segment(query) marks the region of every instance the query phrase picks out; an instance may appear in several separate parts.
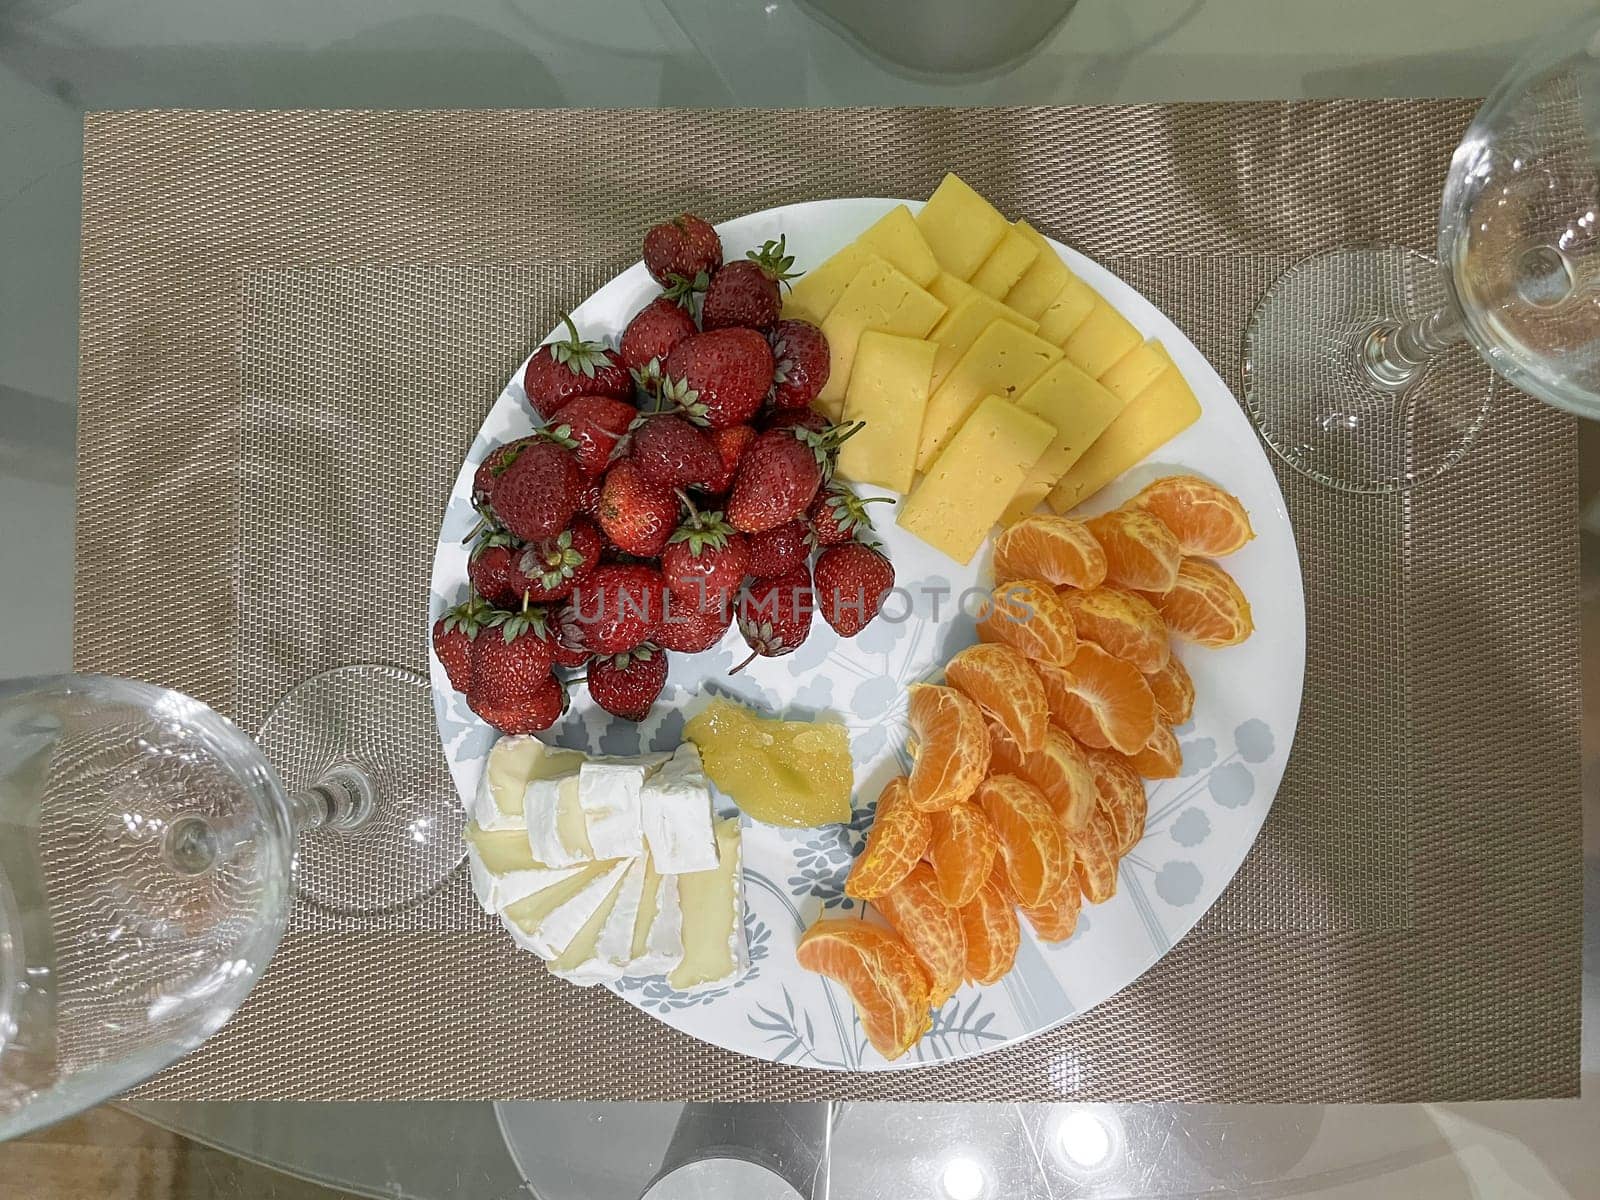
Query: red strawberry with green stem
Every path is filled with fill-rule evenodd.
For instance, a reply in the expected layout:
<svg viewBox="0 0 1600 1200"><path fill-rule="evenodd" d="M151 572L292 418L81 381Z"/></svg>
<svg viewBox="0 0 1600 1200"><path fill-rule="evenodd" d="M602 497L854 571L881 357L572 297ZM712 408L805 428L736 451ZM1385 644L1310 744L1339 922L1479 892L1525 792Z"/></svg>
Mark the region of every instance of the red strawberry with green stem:
<svg viewBox="0 0 1600 1200"><path fill-rule="evenodd" d="M620 550L639 557L653 558L661 554L678 522L679 503L674 491L651 480L633 459L623 459L612 466L604 478L599 507L599 524L607 539Z"/></svg>
<svg viewBox="0 0 1600 1200"><path fill-rule="evenodd" d="M493 610L481 596L472 596L466 601L452 608L433 625L432 644L435 653L445 670L451 684L458 692L468 692L471 680L471 644L486 625Z"/></svg>
<svg viewBox="0 0 1600 1200"><path fill-rule="evenodd" d="M572 450L573 440L550 430L536 435L515 457L496 479L491 496L492 514L504 528L522 541L533 542L556 535L568 525L577 507L585 479Z"/></svg>
<svg viewBox="0 0 1600 1200"><path fill-rule="evenodd" d="M702 304L701 327L706 330L741 327L766 331L778 321L782 303L781 287L799 274L791 271L795 259L786 253L786 239L782 236L776 241L767 241L760 250L747 252L745 259L727 263L712 273Z"/></svg>
<svg viewBox="0 0 1600 1200"><path fill-rule="evenodd" d="M469 697L492 707L515 705L533 699L550 671L553 662L550 647L545 638L545 610L525 604L515 612L502 611L491 614L487 622L494 629L482 631L471 643L471 692Z"/></svg>
<svg viewBox="0 0 1600 1200"><path fill-rule="evenodd" d="M475 592L497 608L508 609L518 607L531 588L531 583L518 567L518 561L521 556L521 543L502 529L490 528L480 533L468 558L468 578Z"/></svg>
<svg viewBox="0 0 1600 1200"><path fill-rule="evenodd" d="M468 704L472 711L500 732L507 735L531 735L550 728L567 709L568 699L565 687L553 674L547 672L525 699L495 703L480 695L468 697Z"/></svg>
<svg viewBox="0 0 1600 1200"><path fill-rule="evenodd" d="M604 539L594 523L585 518L575 516L570 528L551 538L525 546L516 562L517 569L526 580L528 598L534 602L547 602L567 596L574 586L588 577L598 565L604 546Z"/></svg>
<svg viewBox="0 0 1600 1200"><path fill-rule="evenodd" d="M618 655L594 658L588 663L586 679L590 696L599 707L616 716L635 721L643 720L662 691L667 677L669 665L664 650L646 645Z"/></svg>
<svg viewBox="0 0 1600 1200"><path fill-rule="evenodd" d="M731 487L738 463L744 452L757 435L757 431L751 426L742 424L708 431L708 435L720 459L720 466L713 476L706 480L701 490L713 495L721 495Z"/></svg>
<svg viewBox="0 0 1600 1200"><path fill-rule="evenodd" d="M735 528L752 533L771 529L805 514L825 477L830 473L837 446L862 427L860 422L845 425L833 425L821 434L802 427L768 429L753 441L741 459L726 507L726 515Z"/></svg>
<svg viewBox="0 0 1600 1200"><path fill-rule="evenodd" d="M748 555L746 570L749 575L758 578L771 578L783 575L802 567L807 561L812 547L809 528L803 520L794 520L767 531L747 535Z"/></svg>
<svg viewBox="0 0 1600 1200"><path fill-rule="evenodd" d="M721 463L716 448L704 431L683 417L672 413L664 412L637 416L623 451L646 478L662 487L673 489L702 485L719 474Z"/></svg>
<svg viewBox="0 0 1600 1200"><path fill-rule="evenodd" d="M703 599L699 597L683 598L669 591L665 597L663 620L657 622L652 632L652 640L665 649L686 653L699 653L717 644L726 634L732 622L732 606L728 597L708 593Z"/></svg>
<svg viewBox="0 0 1600 1200"><path fill-rule="evenodd" d="M748 561L748 548L745 537L726 522L721 512L697 510L687 495L679 495L689 515L672 534L661 558L661 570L668 588L677 598L698 603L703 598L724 600L735 592L744 580Z"/></svg>
<svg viewBox="0 0 1600 1200"><path fill-rule="evenodd" d="M826 337L818 327L804 320L779 320L769 334L775 363L771 404L778 410L803 409L812 403L828 380L831 370L831 353Z"/></svg>
<svg viewBox="0 0 1600 1200"><path fill-rule="evenodd" d="M646 232L643 242L643 260L651 276L665 288L683 280L692 281L699 274L709 275L723 263L723 248L716 230L701 217L685 213L654 226Z"/></svg>
<svg viewBox="0 0 1600 1200"><path fill-rule="evenodd" d="M633 404L608 396L578 396L564 405L552 417L549 424L551 435L562 442L570 440L577 465L585 475L596 476L602 473L610 462L615 447L638 415L638 410Z"/></svg>
<svg viewBox="0 0 1600 1200"><path fill-rule="evenodd" d="M635 381L644 385L651 374L648 369L650 363L663 361L679 343L698 332L692 313L679 301L664 295L650 302L631 319L619 343L618 357L622 365L634 375ZM659 368L654 374L658 378Z"/></svg>
<svg viewBox="0 0 1600 1200"><path fill-rule="evenodd" d="M472 491L472 503L481 513L488 507L495 483L525 447L532 444L538 439L534 436L528 436L501 445L493 449L483 460L475 472Z"/></svg>
<svg viewBox="0 0 1600 1200"><path fill-rule="evenodd" d="M811 628L814 611L814 597L809 573L803 567L773 579L757 580L749 585L738 600L737 617L740 632L753 653L728 673L733 674L742 670L758 657L776 657L790 654L804 642Z"/></svg>
<svg viewBox="0 0 1600 1200"><path fill-rule="evenodd" d="M837 482L830 482L820 490L807 511L813 542L822 546L841 544L873 531L874 527L865 506L872 503L894 503L891 497L861 498L851 489Z"/></svg>
<svg viewBox="0 0 1600 1200"><path fill-rule="evenodd" d="M695 334L677 345L662 365L660 395L665 404L675 406L696 423L717 429L749 422L759 409L772 384L773 362L771 350L765 338L753 329L731 328Z"/></svg>
<svg viewBox="0 0 1600 1200"><path fill-rule="evenodd" d="M645 641L663 614L666 584L659 571L643 564L621 563L602 563L585 581L574 588L569 605L561 612L562 623L557 635L563 645L595 654L615 654L632 649Z"/></svg>
<svg viewBox="0 0 1600 1200"><path fill-rule="evenodd" d="M878 614L884 599L894 585L895 576L892 564L878 549L857 540L825 548L815 564L814 575L817 604L824 619L842 637L854 637Z"/></svg>
<svg viewBox="0 0 1600 1200"><path fill-rule="evenodd" d="M540 346L529 360L523 375L524 389L534 410L547 420L569 401L581 395L602 395L624 400L631 398L633 383L628 371L614 360L611 352L601 343L583 341L570 316L563 314L561 318L569 333L569 337Z"/></svg>

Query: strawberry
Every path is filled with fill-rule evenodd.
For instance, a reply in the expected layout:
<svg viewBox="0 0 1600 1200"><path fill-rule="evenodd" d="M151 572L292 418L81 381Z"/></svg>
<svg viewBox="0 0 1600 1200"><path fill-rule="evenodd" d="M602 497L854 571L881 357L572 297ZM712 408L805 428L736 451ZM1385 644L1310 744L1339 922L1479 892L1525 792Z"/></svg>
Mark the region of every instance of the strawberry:
<svg viewBox="0 0 1600 1200"><path fill-rule="evenodd" d="M735 528L751 533L769 530L805 514L830 468L837 446L862 426L858 423L845 426L831 426L823 434L801 427L770 429L758 435L741 458L726 508L726 515Z"/></svg>
<svg viewBox="0 0 1600 1200"><path fill-rule="evenodd" d="M454 688L459 692L468 692L471 679L470 647L485 625L492 611L489 604L479 596L472 596L465 602L451 609L434 624L432 632L433 649Z"/></svg>
<svg viewBox="0 0 1600 1200"><path fill-rule="evenodd" d="M471 692L469 697L493 707L518 704L533 699L550 671L553 661L549 644L543 635L546 617L542 608L524 606L516 612L500 611L491 615L488 622L497 632L485 632L471 641Z"/></svg>
<svg viewBox="0 0 1600 1200"><path fill-rule="evenodd" d="M535 686L530 696L522 700L495 703L480 695L469 696L468 703L472 711L504 735L531 735L547 729L566 711L568 700L565 687L547 671Z"/></svg>
<svg viewBox="0 0 1600 1200"><path fill-rule="evenodd" d="M610 461L614 449L639 413L633 404L609 396L583 395L568 401L550 419L551 434L559 440L573 441L573 453L580 470L588 476L596 476L604 472Z"/></svg>
<svg viewBox="0 0 1600 1200"><path fill-rule="evenodd" d="M483 460L475 472L472 493L472 502L481 512L488 506L495 482L511 464L524 448L538 440L536 436L528 436L501 445L493 449Z"/></svg>
<svg viewBox="0 0 1600 1200"><path fill-rule="evenodd" d="M748 251L744 260L727 263L711 274L702 305L701 324L704 330L741 327L766 331L778 321L781 305L781 287L797 274L790 271L795 258L786 254L785 238L781 236L776 242L767 241L759 251Z"/></svg>
<svg viewBox="0 0 1600 1200"><path fill-rule="evenodd" d="M700 512L684 497L690 515L672 534L661 558L661 570L668 588L675 596L698 604L704 597L729 597L744 580L749 553L745 536L733 530L719 512Z"/></svg>
<svg viewBox="0 0 1600 1200"><path fill-rule="evenodd" d="M705 433L685 418L671 413L656 413L638 417L625 451L644 477L661 487L672 489L701 485L719 474L721 463L715 447Z"/></svg>
<svg viewBox="0 0 1600 1200"><path fill-rule="evenodd" d="M556 435L540 433L533 442L522 449L496 480L491 497L491 506L496 519L513 535L525 542L535 542L557 534L568 525L576 509L584 478L570 447L551 439Z"/></svg>
<svg viewBox="0 0 1600 1200"><path fill-rule="evenodd" d="M518 561L521 556L521 543L502 530L491 528L480 534L469 556L468 565L468 578L475 592L496 607L506 609L518 607L533 585L519 568Z"/></svg>
<svg viewBox="0 0 1600 1200"><path fill-rule="evenodd" d="M553 610L548 617L550 632L548 640L555 667L570 669L585 667L592 653L577 644L568 645L569 640L576 641L571 636L577 625L570 601Z"/></svg>
<svg viewBox="0 0 1600 1200"><path fill-rule="evenodd" d="M603 563L583 583L574 588L570 604L563 613L558 637L564 645L596 654L616 654L633 648L643 642L663 615L665 584L659 571L643 564Z"/></svg>
<svg viewBox="0 0 1600 1200"><path fill-rule="evenodd" d="M772 579L759 580L751 584L738 599L737 618L740 632L752 650L752 654L729 673L739 672L757 657L777 657L791 653L805 641L812 623L815 601L810 574L803 567Z"/></svg>
<svg viewBox="0 0 1600 1200"><path fill-rule="evenodd" d="M524 371L523 385L533 410L547 420L570 400L582 395L602 395L624 400L631 398L633 383L628 371L616 362L603 344L583 341L570 317L563 314L562 320L570 334L570 338L542 345L531 357Z"/></svg>
<svg viewBox="0 0 1600 1200"><path fill-rule="evenodd" d="M613 465L605 475L599 508L599 523L607 539L620 550L639 557L652 558L658 556L665 547L678 521L679 503L672 490L650 480L634 460L625 459Z"/></svg>
<svg viewBox="0 0 1600 1200"><path fill-rule="evenodd" d="M598 564L604 545L603 537L594 523L582 517L575 516L571 527L552 538L526 546L516 561L516 569L526 579L528 599L540 603L562 598L591 574Z"/></svg>
<svg viewBox="0 0 1600 1200"><path fill-rule="evenodd" d="M649 274L664 287L669 287L680 280L694 280L697 275L708 275L722 265L723 253L721 241L714 228L700 217L685 213L648 229L643 241L643 259Z"/></svg>
<svg viewBox="0 0 1600 1200"><path fill-rule="evenodd" d="M768 335L775 362L771 405L778 410L803 409L811 404L828 380L831 369L831 353L826 337L818 327L805 320L779 320Z"/></svg>
<svg viewBox="0 0 1600 1200"><path fill-rule="evenodd" d="M731 487L738 462L745 450L757 435L757 431L749 425L734 425L725 428L710 430L708 434L721 460L719 470L706 480L702 490L712 495L721 495Z"/></svg>
<svg viewBox="0 0 1600 1200"><path fill-rule="evenodd" d="M703 601L698 598L684 599L668 591L665 598L663 619L657 622L652 634L653 640L665 649L687 653L697 653L715 646L726 633L732 621L732 607L727 596L707 595Z"/></svg>
<svg viewBox="0 0 1600 1200"><path fill-rule="evenodd" d="M825 415L813 409L772 410L759 422L759 427L762 432L775 429L804 429L820 434L827 431L831 423Z"/></svg>
<svg viewBox="0 0 1600 1200"><path fill-rule="evenodd" d="M811 527L812 540L819 545L826 546L844 543L873 530L873 524L864 506L873 503L894 503L890 497L874 497L863 499L847 486L831 481L821 490L808 508L807 519Z"/></svg>
<svg viewBox="0 0 1600 1200"><path fill-rule="evenodd" d="M619 344L618 356L623 366L635 374L636 381L652 360L663 361L678 344L698 331L692 314L682 302L662 295L650 302L633 317L626 328Z"/></svg>
<svg viewBox="0 0 1600 1200"><path fill-rule="evenodd" d="M584 478L579 494L577 511L591 520L597 521L602 488L601 487L601 477L589 476Z"/></svg>
<svg viewBox="0 0 1600 1200"><path fill-rule="evenodd" d="M663 401L679 406L690 419L715 429L746 423L755 415L772 384L773 362L771 350L762 334L750 329L720 329L693 335L677 345L661 366L662 380L660 392Z"/></svg>
<svg viewBox="0 0 1600 1200"><path fill-rule="evenodd" d="M666 681L669 666L665 651L646 645L617 655L591 659L588 665L586 679L590 696L600 708L616 716L635 721L643 720L660 694Z"/></svg>
<svg viewBox="0 0 1600 1200"><path fill-rule="evenodd" d="M878 614L885 597L895 583L893 564L877 549L857 540L824 549L815 566L816 601L825 620L842 637L854 637Z"/></svg>
<svg viewBox="0 0 1600 1200"><path fill-rule="evenodd" d="M804 520L795 520L764 532L751 534L747 538L749 552L746 568L748 574L757 578L773 578L793 571L805 564L810 552L809 531Z"/></svg>

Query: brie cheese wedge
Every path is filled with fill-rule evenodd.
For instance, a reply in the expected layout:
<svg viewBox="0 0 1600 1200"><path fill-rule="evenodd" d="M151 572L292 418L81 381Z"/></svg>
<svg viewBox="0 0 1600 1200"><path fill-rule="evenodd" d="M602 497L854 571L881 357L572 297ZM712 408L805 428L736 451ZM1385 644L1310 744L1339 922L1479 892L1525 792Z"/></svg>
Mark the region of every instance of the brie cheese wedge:
<svg viewBox="0 0 1600 1200"><path fill-rule="evenodd" d="M631 860L591 863L571 877L509 906L501 915L502 923L518 945L548 960L557 958L571 945L590 920L617 888L631 865Z"/></svg>
<svg viewBox="0 0 1600 1200"><path fill-rule="evenodd" d="M501 738L491 747L470 814L484 830L524 829L524 795L528 783L535 778L545 778L576 769L584 757L580 752L549 746L533 736L510 736Z"/></svg>
<svg viewBox="0 0 1600 1200"><path fill-rule="evenodd" d="M630 977L647 977L664 975L676 967L683 957L683 916L679 896L677 875L662 875L656 869L649 854L644 856L646 866L639 910L632 934L628 967L625 974Z"/></svg>
<svg viewBox="0 0 1600 1200"><path fill-rule="evenodd" d="M712 798L697 745L686 741L654 774L645 779L640 796L642 832L657 870L670 875L714 869L718 864L717 840L713 828Z"/></svg>
<svg viewBox="0 0 1600 1200"><path fill-rule="evenodd" d="M564 773L545 778L536 778L527 785L524 803L527 837L531 853L536 860L551 866L566 866L602 858L634 857L638 852L638 839L620 854L598 855L591 842L583 810L580 803L581 771L588 764L584 763Z"/></svg>
<svg viewBox="0 0 1600 1200"><path fill-rule="evenodd" d="M677 991L689 992L725 986L741 978L750 967L744 921L745 904L739 819L735 817L718 821L715 828L719 857L718 866L711 870L675 876L682 913L683 958L668 975L668 984Z"/></svg>
<svg viewBox="0 0 1600 1200"><path fill-rule="evenodd" d="M475 822L468 825L465 834L471 884L475 896L483 910L492 915L529 896L572 876L580 867L551 867L536 860L531 853L525 832L520 829L487 831Z"/></svg>
<svg viewBox="0 0 1600 1200"><path fill-rule="evenodd" d="M599 858L630 857L638 854L642 836L641 819L641 792L645 780L665 759L665 755L649 755L631 759L593 759L585 761L579 769L578 798L587 826L587 834L594 856Z"/></svg>
<svg viewBox="0 0 1600 1200"><path fill-rule="evenodd" d="M630 960L634 930L640 910L646 871L646 859L641 856L633 861L617 886L564 951L549 964L551 972L579 986L588 986L621 978Z"/></svg>

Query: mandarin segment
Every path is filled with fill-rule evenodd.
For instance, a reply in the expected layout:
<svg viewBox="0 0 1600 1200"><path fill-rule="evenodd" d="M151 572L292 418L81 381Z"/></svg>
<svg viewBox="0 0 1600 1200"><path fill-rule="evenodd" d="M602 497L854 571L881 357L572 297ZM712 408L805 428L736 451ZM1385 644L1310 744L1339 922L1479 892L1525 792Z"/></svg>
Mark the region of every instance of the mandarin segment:
<svg viewBox="0 0 1600 1200"><path fill-rule="evenodd" d="M1142 595L1115 587L1107 586L1090 592L1063 591L1061 597L1072 616L1079 636L1098 645L1115 656L1131 663L1142 673L1148 674L1161 670L1170 656L1170 646L1166 627L1157 609Z"/></svg>
<svg viewBox="0 0 1600 1200"><path fill-rule="evenodd" d="M1217 557L1237 552L1255 536L1246 510L1235 497L1208 481L1192 475L1178 475L1156 480L1131 500L1128 505L1149 511L1173 532L1184 554Z"/></svg>
<svg viewBox="0 0 1600 1200"><path fill-rule="evenodd" d="M853 864L844 884L844 894L857 899L871 900L883 895L903 879L920 860L927 849L931 833L929 816L909 803L909 785L905 777L897 777L887 784L880 795L877 810L864 848Z"/></svg>
<svg viewBox="0 0 1600 1200"><path fill-rule="evenodd" d="M1069 667L1035 666L1044 686L1052 721L1086 746L1097 748L1113 748L1126 755L1135 752L1147 743L1156 726L1155 699L1144 676L1132 665L1106 652L1094 643L1084 641Z"/></svg>
<svg viewBox="0 0 1600 1200"><path fill-rule="evenodd" d="M1069 611L1051 586L1042 580L1022 579L997 585L978 613L977 633L984 642L1010 645L1032 662L1063 664L1071 661L1077 650L1078 639Z"/></svg>
<svg viewBox="0 0 1600 1200"><path fill-rule="evenodd" d="M929 977L912 951L896 933L860 919L822 919L808 929L797 945L796 960L802 968L823 975L844 987L853 1001L868 1041L884 1058L892 1061L904 1055L932 1026Z"/></svg>
<svg viewBox="0 0 1600 1200"><path fill-rule="evenodd" d="M1127 756L1127 762L1138 775L1148 779L1169 779L1178 777L1181 771L1182 757L1179 743L1169 726L1159 723L1150 740L1137 753Z"/></svg>
<svg viewBox="0 0 1600 1200"><path fill-rule="evenodd" d="M930 1006L937 1010L959 989L965 976L967 952L964 928L958 910L943 901L932 867L919 863L901 882L873 903L912 951L930 979Z"/></svg>
<svg viewBox="0 0 1600 1200"><path fill-rule="evenodd" d="M1143 781L1125 758L1109 751L1091 750L1086 752L1096 786L1097 812L1109 822L1113 839L1112 852L1118 857L1128 852L1142 836L1147 812L1147 797Z"/></svg>
<svg viewBox="0 0 1600 1200"><path fill-rule="evenodd" d="M1142 509L1122 508L1089 519L1085 524L1105 551L1107 563L1106 581L1116 586L1138 591L1161 593L1171 588L1176 580L1182 553L1176 537L1155 515Z"/></svg>
<svg viewBox="0 0 1600 1200"><path fill-rule="evenodd" d="M1194 684L1187 670L1177 655L1173 653L1161 670L1147 675L1146 679L1154 697L1160 720L1174 726L1186 724L1192 715L1196 697Z"/></svg>
<svg viewBox="0 0 1600 1200"><path fill-rule="evenodd" d="M946 664L945 681L975 702L1006 729L1024 752L1034 752L1042 747L1049 722L1049 710L1042 684L1028 661L1018 649L1003 643L980 643L963 649Z"/></svg>
<svg viewBox="0 0 1600 1200"><path fill-rule="evenodd" d="M1239 586L1223 568L1204 559L1184 558L1173 585L1162 594L1149 596L1172 634L1211 648L1220 648L1236 645L1246 640L1255 629L1249 603Z"/></svg>
<svg viewBox="0 0 1600 1200"><path fill-rule="evenodd" d="M1044 746L1036 753L1024 754L1003 728L991 720L989 724L991 743L991 772L1018 775L1031 783L1043 793L1053 809L1069 830L1081 828L1096 805L1095 785L1083 748L1065 731L1055 726L1048 727Z"/></svg>
<svg viewBox="0 0 1600 1200"><path fill-rule="evenodd" d="M990 874L1000 849L996 831L984 812L973 803L967 802L943 811L927 814L932 829L926 852L943 902L952 907L962 907L971 901Z"/></svg>
<svg viewBox="0 0 1600 1200"><path fill-rule="evenodd" d="M1089 589L1097 587L1105 580L1107 567L1104 550L1082 522L1059 516L1042 514L1027 517L1010 526L994 540L994 570L997 584L1022 579L1039 579L1056 586Z"/></svg>
<svg viewBox="0 0 1600 1200"><path fill-rule="evenodd" d="M1082 893L1075 878L1070 876L1057 893L1042 905L1034 907L1019 906L1022 917L1026 920L1040 941L1050 943L1067 941L1075 931L1082 904Z"/></svg>
<svg viewBox="0 0 1600 1200"><path fill-rule="evenodd" d="M989 740L982 710L966 696L950 687L914 683L909 689L908 720L917 742L916 759L909 779L911 804L926 812L949 808L970 799L989 768Z"/></svg>
<svg viewBox="0 0 1600 1200"><path fill-rule="evenodd" d="M1074 876L1084 898L1091 903L1102 903L1115 895L1117 865L1116 840L1109 819L1103 810L1097 809L1085 827L1072 836L1074 855Z"/></svg>
<svg viewBox="0 0 1600 1200"><path fill-rule="evenodd" d="M1012 901L994 879L989 879L978 891L973 900L959 910L966 940L967 954L966 974L969 981L986 985L996 983L1012 969L1020 943L1020 927ZM998 863L994 873L999 876L1001 868Z"/></svg>
<svg viewBox="0 0 1600 1200"><path fill-rule="evenodd" d="M1018 776L1002 774L988 777L978 789L977 802L996 830L1007 881L1021 903L1031 906L1038 905L1056 892L1070 874L1073 862L1072 849L1062 825L1041 791Z"/></svg>

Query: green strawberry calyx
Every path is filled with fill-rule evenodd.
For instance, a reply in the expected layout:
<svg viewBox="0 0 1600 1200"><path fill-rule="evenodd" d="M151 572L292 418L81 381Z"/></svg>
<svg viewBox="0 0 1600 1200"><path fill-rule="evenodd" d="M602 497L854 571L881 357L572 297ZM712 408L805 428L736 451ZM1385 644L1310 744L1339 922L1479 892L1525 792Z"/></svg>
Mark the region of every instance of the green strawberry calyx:
<svg viewBox="0 0 1600 1200"><path fill-rule="evenodd" d="M481 597L473 595L466 601L449 610L443 617L443 630L447 633L460 631L470 640L474 640L480 631L490 623L495 610Z"/></svg>
<svg viewBox="0 0 1600 1200"><path fill-rule="evenodd" d="M689 515L669 537L669 543L687 544L691 556L697 557L705 550L720 550L726 547L734 530L721 511L700 512L686 492L678 489L677 496L686 507Z"/></svg>
<svg viewBox="0 0 1600 1200"><path fill-rule="evenodd" d="M555 537L526 547L517 564L522 574L535 581L544 589L552 589L572 578L583 564L584 558L581 552L573 547L573 537L570 528Z"/></svg>
<svg viewBox="0 0 1600 1200"><path fill-rule="evenodd" d="M767 240L759 251L747 251L746 258L756 263L767 277L782 286L790 286L789 281L805 273L792 271L794 256L786 253L786 235L781 235L776 241Z"/></svg>
<svg viewBox="0 0 1600 1200"><path fill-rule="evenodd" d="M551 343L549 347L552 359L577 374L593 378L600 367L612 365L610 350L602 343L585 341L581 337L570 315L562 312L561 318L570 335L568 339Z"/></svg>
<svg viewBox="0 0 1600 1200"><path fill-rule="evenodd" d="M698 271L691 277L676 273L669 273L663 295L685 309L692 312L695 297L705 292L709 286L709 275L704 271Z"/></svg>
<svg viewBox="0 0 1600 1200"><path fill-rule="evenodd" d="M709 426L709 406L700 401L698 391L690 387L686 379L674 379L670 377L663 377L660 387L659 395L663 405L669 408L675 408L690 421L701 426Z"/></svg>
<svg viewBox="0 0 1600 1200"><path fill-rule="evenodd" d="M874 531L875 527L865 507L872 503L895 503L894 498L885 496L862 498L849 488L831 486L823 506L841 531L851 533L858 537L864 532Z"/></svg>
<svg viewBox="0 0 1600 1200"><path fill-rule="evenodd" d="M537 431L533 436L569 450L577 449L578 442L569 423L563 423L556 426L546 426Z"/></svg>
<svg viewBox="0 0 1600 1200"><path fill-rule="evenodd" d="M830 475L834 459L840 446L866 426L865 420L830 425L820 433L801 426L792 426L792 433L801 443L811 448L819 465Z"/></svg>
<svg viewBox="0 0 1600 1200"><path fill-rule="evenodd" d="M530 604L528 595L524 593L522 607L516 612L496 610L486 623L501 630L503 640L509 644L525 634L532 633L535 637L544 638L548 636L550 625L547 612L543 607Z"/></svg>
<svg viewBox="0 0 1600 1200"><path fill-rule="evenodd" d="M469 561L475 561L490 549L499 547L514 549L520 544L510 533L496 525L487 525L474 532L477 540L469 555Z"/></svg>
<svg viewBox="0 0 1600 1200"><path fill-rule="evenodd" d="M655 648L646 644L610 656L610 665L617 671L625 671L635 665L651 661L657 652Z"/></svg>

